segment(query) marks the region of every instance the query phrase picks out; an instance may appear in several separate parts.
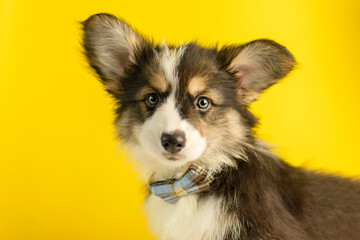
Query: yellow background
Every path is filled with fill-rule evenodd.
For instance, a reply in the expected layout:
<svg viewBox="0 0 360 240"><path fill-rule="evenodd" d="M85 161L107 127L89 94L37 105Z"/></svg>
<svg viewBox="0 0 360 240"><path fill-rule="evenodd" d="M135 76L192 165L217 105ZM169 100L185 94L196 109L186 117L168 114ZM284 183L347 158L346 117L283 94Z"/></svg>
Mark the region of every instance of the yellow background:
<svg viewBox="0 0 360 240"><path fill-rule="evenodd" d="M145 218L140 210L144 191L130 165L125 163L126 154L118 149L113 126L112 102L87 66L80 53L80 26L78 22L86 19L89 15L100 12L109 12L123 17L147 35L159 41L165 38L173 43L184 42L196 38L205 45L217 43L241 43L258 38L271 38L287 46L299 62L297 69L286 79L269 90L252 108L263 123L259 128L259 136L279 146L277 151L288 161L294 164L333 171L348 175L360 174L360 148L359 144L360 124L360 1L299 1L281 0L271 1L246 0L218 1L138 1L126 0L78 1L2 0L0 4L0 194L0 240L83 240L152 239L146 229Z"/></svg>

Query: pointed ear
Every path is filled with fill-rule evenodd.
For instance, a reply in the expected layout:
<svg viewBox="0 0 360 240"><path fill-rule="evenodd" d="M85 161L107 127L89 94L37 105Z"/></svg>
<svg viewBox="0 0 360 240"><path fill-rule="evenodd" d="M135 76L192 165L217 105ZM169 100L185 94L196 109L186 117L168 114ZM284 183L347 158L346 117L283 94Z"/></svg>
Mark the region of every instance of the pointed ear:
<svg viewBox="0 0 360 240"><path fill-rule="evenodd" d="M130 25L110 14L97 14L90 17L85 21L83 23L83 45L85 53L90 65L94 68L100 77L106 88L111 93L116 94L121 92L121 79L126 75L126 71L131 65L136 63L136 52L149 45L143 37L134 30Z"/></svg>
<svg viewBox="0 0 360 240"><path fill-rule="evenodd" d="M223 67L234 75L237 81L237 84L240 100L247 104L255 100L260 96L261 92L277 82L288 74L293 68L296 62L292 54L283 46L273 41L264 39L260 39L238 46L231 46L225 47L219 51L220 60Z"/></svg>

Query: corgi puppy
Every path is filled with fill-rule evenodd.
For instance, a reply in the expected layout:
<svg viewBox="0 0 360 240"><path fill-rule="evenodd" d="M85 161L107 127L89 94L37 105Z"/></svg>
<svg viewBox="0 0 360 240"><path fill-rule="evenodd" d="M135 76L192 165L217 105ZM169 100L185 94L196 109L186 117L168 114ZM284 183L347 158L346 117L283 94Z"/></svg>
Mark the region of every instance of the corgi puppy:
<svg viewBox="0 0 360 240"><path fill-rule="evenodd" d="M305 240L360 240L360 181L315 172L291 166L270 151L266 144L255 138L254 128L258 121L249 110L249 105L258 98L263 91L283 78L292 70L296 62L292 54L283 46L273 41L265 39L256 40L242 45L231 45L220 48L204 48L193 41L179 46L163 44L157 45L145 38L124 21L109 14L96 14L83 22L83 41L84 51L90 65L95 70L106 90L115 99L117 104L115 125L118 131L119 137L135 156L138 168L150 190L145 202L150 228L159 239L166 240Z"/></svg>

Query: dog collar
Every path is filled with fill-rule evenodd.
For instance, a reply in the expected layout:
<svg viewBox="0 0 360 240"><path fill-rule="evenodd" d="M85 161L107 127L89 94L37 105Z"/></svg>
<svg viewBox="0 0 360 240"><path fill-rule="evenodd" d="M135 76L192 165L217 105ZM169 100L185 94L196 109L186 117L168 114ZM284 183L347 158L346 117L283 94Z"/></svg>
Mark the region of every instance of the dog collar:
<svg viewBox="0 0 360 240"><path fill-rule="evenodd" d="M192 164L182 178L175 180L171 180L161 181L155 182L149 185L151 192L165 201L172 204L177 202L179 198L183 197L191 193L202 192L209 191L211 183L213 182L214 178L212 175L208 174L208 171L194 164Z"/></svg>

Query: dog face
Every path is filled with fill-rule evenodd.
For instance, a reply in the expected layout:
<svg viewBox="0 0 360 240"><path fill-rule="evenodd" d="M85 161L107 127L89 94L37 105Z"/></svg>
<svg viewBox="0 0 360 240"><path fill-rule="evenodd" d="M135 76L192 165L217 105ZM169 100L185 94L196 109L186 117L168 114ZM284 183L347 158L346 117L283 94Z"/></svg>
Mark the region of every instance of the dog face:
<svg viewBox="0 0 360 240"><path fill-rule="evenodd" d="M106 89L118 102L116 124L120 138L137 151L145 154L141 158L151 159L153 165L181 166L193 161L197 161L210 167L215 167L224 164L232 165L233 163L229 156L241 157L241 148L252 136L252 129L257 121L248 110L248 104L257 99L261 92L281 79L293 68L295 61L292 55L282 46L270 40L257 40L244 45L225 47L221 49L201 47L194 42L179 46L155 45L144 38L126 23L109 14L97 14L84 21L84 49L90 64L97 72Z"/></svg>

